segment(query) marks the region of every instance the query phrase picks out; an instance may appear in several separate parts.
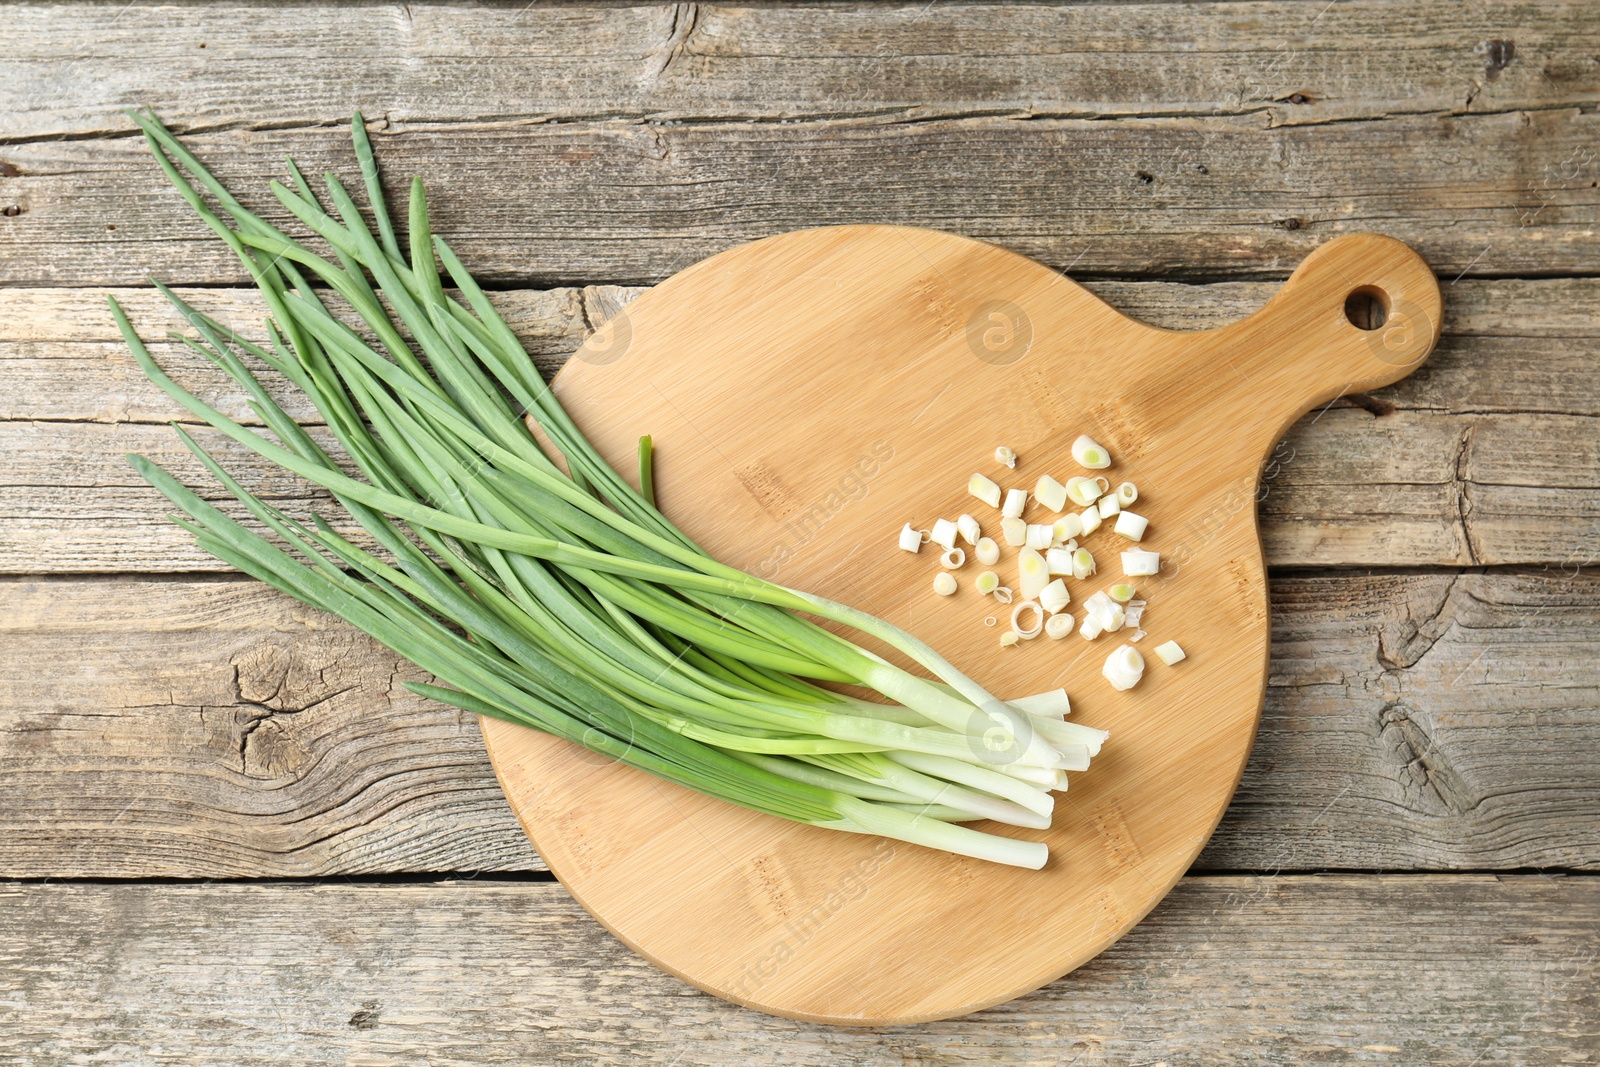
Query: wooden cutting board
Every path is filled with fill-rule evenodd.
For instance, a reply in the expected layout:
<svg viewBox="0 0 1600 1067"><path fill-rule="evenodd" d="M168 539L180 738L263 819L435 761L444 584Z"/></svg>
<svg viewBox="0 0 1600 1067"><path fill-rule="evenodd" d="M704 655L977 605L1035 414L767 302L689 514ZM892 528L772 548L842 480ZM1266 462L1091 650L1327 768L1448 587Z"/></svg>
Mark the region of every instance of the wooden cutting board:
<svg viewBox="0 0 1600 1067"><path fill-rule="evenodd" d="M1037 873L787 822L694 794L532 730L485 720L485 740L507 796L537 848L566 888L614 935L665 970L736 1003L794 1018L848 1024L898 1024L954 1016L1003 1002L1060 977L1107 948L1161 900L1198 854L1230 801L1253 743L1268 671L1268 601L1254 510L1263 461L1296 417L1343 394L1386 385L1413 370L1436 343L1441 317L1440 289L1427 265L1404 244L1375 234L1338 237L1312 252L1265 307L1233 325L1195 333L1157 329L1127 318L1060 274L1015 253L967 238L906 227L850 226L789 233L736 248L693 266L646 293L597 332L556 378L558 394L583 431L618 470L633 473L638 435L655 437L658 497L666 513L718 559L870 611L912 631L1002 698L1066 686L1076 720L1112 732L1102 754L1060 794L1050 831L1004 830L1048 841L1051 860ZM901 552L897 531L970 511L999 540L998 514L965 493L969 474L980 470L1008 488L1078 473L1068 449L1085 432L1112 451L1111 483L1134 480L1163 573L1140 582L1149 666L1139 687L1120 694L1101 678L1101 663L1126 635L997 644L1009 615L969 584L981 567L970 561L955 597L934 596L935 552ZM1075 605L1120 577L1120 541L1107 526L1084 540L1100 564L1097 577L1069 584ZM1148 653L1169 638L1181 643L1189 659L1169 668ZM1002 443L1022 457L1014 472L991 458ZM1375 304L1388 314L1378 330L1355 326ZM998 570L1014 586L1015 549L1005 549Z"/></svg>

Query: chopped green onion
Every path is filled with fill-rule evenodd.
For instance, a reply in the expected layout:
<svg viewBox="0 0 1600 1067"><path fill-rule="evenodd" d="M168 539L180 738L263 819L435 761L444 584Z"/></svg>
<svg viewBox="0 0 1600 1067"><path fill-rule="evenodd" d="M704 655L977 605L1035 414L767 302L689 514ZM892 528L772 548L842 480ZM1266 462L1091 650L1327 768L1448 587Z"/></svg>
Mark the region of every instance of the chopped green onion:
<svg viewBox="0 0 1600 1067"><path fill-rule="evenodd" d="M1121 552L1121 562L1124 575L1128 577L1134 577L1154 575L1159 572L1160 558L1157 552L1139 549L1132 549Z"/></svg>
<svg viewBox="0 0 1600 1067"><path fill-rule="evenodd" d="M1046 585L1039 595L1039 602L1044 609L1053 614L1059 612L1070 603L1071 597L1062 578L1055 578Z"/></svg>
<svg viewBox="0 0 1600 1067"><path fill-rule="evenodd" d="M1073 459L1081 466L1092 469L1101 469L1110 466L1111 459L1108 453L1091 438L1086 435L1080 435L1070 448Z"/></svg>
<svg viewBox="0 0 1600 1067"><path fill-rule="evenodd" d="M1102 632L1116 632L1124 626L1126 614L1125 607L1111 598L1105 592L1101 591L1093 594L1085 600L1083 606L1086 613L1096 621Z"/></svg>
<svg viewBox="0 0 1600 1067"><path fill-rule="evenodd" d="M1000 507L1001 490L998 484L980 473L974 473L969 480L968 491L971 495L996 508Z"/></svg>
<svg viewBox="0 0 1600 1067"><path fill-rule="evenodd" d="M1067 481L1065 488L1067 497L1080 507L1084 507L1094 504L1105 491L1104 483L1106 479L1087 476L1074 476Z"/></svg>
<svg viewBox="0 0 1600 1067"><path fill-rule="evenodd" d="M1154 655L1167 665L1172 665L1186 658L1184 650L1174 641L1169 640L1153 649Z"/></svg>
<svg viewBox="0 0 1600 1067"><path fill-rule="evenodd" d="M1131 599L1125 604L1125 625L1137 628L1142 618L1142 614L1147 602L1143 600Z"/></svg>
<svg viewBox="0 0 1600 1067"><path fill-rule="evenodd" d="M1148 518L1132 512L1124 511L1119 513L1113 528L1115 533L1129 540L1139 541L1143 538L1148 526Z"/></svg>
<svg viewBox="0 0 1600 1067"><path fill-rule="evenodd" d="M922 541L921 534L908 523L902 528L898 537L898 545L901 549L914 554L919 552Z"/></svg>
<svg viewBox="0 0 1600 1067"><path fill-rule="evenodd" d="M1127 690L1133 688L1141 678L1145 665L1142 655L1130 645L1123 645L1112 652L1107 658L1102 669L1102 674L1116 690Z"/></svg>
<svg viewBox="0 0 1600 1067"><path fill-rule="evenodd" d="M1074 512L1058 518L1052 525L1052 545L1060 545L1078 537L1084 532L1082 517Z"/></svg>
<svg viewBox="0 0 1600 1067"><path fill-rule="evenodd" d="M1043 475L1038 479L1034 491L1034 498L1049 511L1060 512L1065 509L1067 498L1067 492L1065 486L1049 475Z"/></svg>
<svg viewBox="0 0 1600 1067"><path fill-rule="evenodd" d="M1018 554L1019 589L1024 600L1034 600L1050 581L1048 567L1042 554L1031 547L1023 547Z"/></svg>
<svg viewBox="0 0 1600 1067"><path fill-rule="evenodd" d="M639 437L638 448L638 474L640 485L640 494L644 502L654 509L656 505L653 472L653 447L652 438L648 435Z"/></svg>
<svg viewBox="0 0 1600 1067"><path fill-rule="evenodd" d="M1013 608L1010 620L1011 628L1023 639L1030 640L1038 635L1043 630L1045 613L1036 601L1029 599L1017 603ZM1020 621L1023 614L1029 611L1034 612L1035 620L1031 626L1023 626Z"/></svg>

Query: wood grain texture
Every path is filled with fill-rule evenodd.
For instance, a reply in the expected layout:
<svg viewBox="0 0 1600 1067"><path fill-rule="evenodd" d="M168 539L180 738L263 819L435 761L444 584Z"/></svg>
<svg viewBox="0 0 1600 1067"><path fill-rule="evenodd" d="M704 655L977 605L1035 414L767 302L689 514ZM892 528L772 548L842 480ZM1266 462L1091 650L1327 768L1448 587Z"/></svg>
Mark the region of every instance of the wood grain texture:
<svg viewBox="0 0 1600 1067"><path fill-rule="evenodd" d="M1257 1067L1306 1062L1446 1065L1585 1062L1597 1048L1595 958L1600 952L1600 879L1436 876L1190 877L1138 928L1092 964L1034 994L974 1016L916 1027L842 1031L749 1013L690 989L647 965L598 928L556 885L467 882L421 885L0 886L0 1059L29 1067L107 1061L138 1067L172 1062L453 1067L540 1064L971 1065L1015 1064L1033 1067L1222 1062Z"/></svg>
<svg viewBox="0 0 1600 1067"><path fill-rule="evenodd" d="M4 707L0 764L5 787L2 871L13 877L261 877L538 867L486 767L476 721L409 694L401 683L424 676L353 628L260 586L236 581L26 582L0 584L0 707Z"/></svg>
<svg viewBox="0 0 1600 1067"><path fill-rule="evenodd" d="M826 224L883 223L931 227L992 241L1076 275L1131 274L1214 279L1282 275L1316 246L1342 233L1378 230L1411 244L1442 276L1589 273L1600 254L1600 171L1595 114L1566 106L1491 114L1407 116L1309 126L1266 126L1261 116L1029 120L984 116L904 122L824 119L803 123L644 124L629 122L424 124L374 133L393 196L413 173L427 177L435 226L480 279L499 284L653 283L698 260L756 238ZM244 272L169 186L138 138L22 142L4 147L0 199L18 210L0 215L0 285L137 285L153 274L172 284L244 284ZM276 222L285 214L263 185L291 154L308 174L355 172L347 128L315 127L195 133L185 142L251 205Z"/></svg>
<svg viewBox="0 0 1600 1067"><path fill-rule="evenodd" d="M1268 557L1275 566L1338 565L1386 566L1593 562L1600 503L1594 420L1551 416L1392 416L1379 420L1360 410L1340 410L1292 433L1281 446L1260 506ZM187 535L166 521L166 504L139 479L123 458L130 451L151 457L214 500L223 494L167 427L157 425L0 422L0 448L10 459L0 478L0 572L15 573L221 572L229 568L195 548ZM331 506L328 498L217 435L206 431L196 437L246 482L298 518Z"/></svg>
<svg viewBox="0 0 1600 1067"><path fill-rule="evenodd" d="M199 126L341 122L356 105L391 123L563 121L605 116L700 120L872 117L916 118L975 113L1096 117L1244 113L1276 126L1422 112L1501 111L1600 99L1596 27L1579 0L1471 8L1438 0L1398 5L1377 0L1353 0L1329 9L1298 3L1161 5L914 4L831 7L823 18L806 5L739 7L715 5L355 6L331 20L317 7L264 8L256 5L8 6L8 53L0 59L0 112L11 115L10 139L124 134L123 108L149 103ZM1485 37L1513 42L1512 57L1486 54ZM120 61L132 48L140 62Z"/></svg>
<svg viewBox="0 0 1600 1067"><path fill-rule="evenodd" d="M0 273L143 284L145 274L217 282L229 268L196 229L175 245L159 229L190 224L171 204L141 236L166 246L150 258L109 243L164 192L144 161L81 144L62 161L39 138L127 137L119 109L155 102L179 127L235 132L340 123L362 105L392 142L433 134L407 161L439 179L440 160L501 169L562 158L564 169L622 164L619 182L584 195L587 176L532 165L507 188L476 172L453 182L450 211L466 219L468 196L482 188L494 212L481 244L508 285L656 278L771 228L844 218L842 208L997 236L1074 272L1277 277L1356 200L1355 224L1412 234L1447 273L1447 337L1423 371L1377 398L1414 415L1596 416L1594 281L1496 279L1504 273L1593 272L1592 121L1598 35L1592 4L1346 0L1254 4L936 4L725 8L6 4L0 17ZM684 989L600 933L555 887L26 886L27 906L0 903L0 1060L218 1063L1548 1063L1594 1057L1594 903L1570 882L1381 879L1350 896L1329 879L1190 879L1143 925L1069 981L967 1021L845 1035L734 1010ZM1361 414L1340 402L1277 457L1293 457L1262 504L1270 558L1428 564L1542 556L1546 571L1278 574L1273 581L1274 668L1256 752L1202 865L1263 870L1596 865L1600 610L1591 572L1595 509L1581 422L1535 453L1536 417L1514 426L1512 460L1414 427L1392 438L1436 453L1451 449L1482 481L1442 483L1436 455L1382 473L1392 486L1364 485L1343 462L1328 420ZM470 730L438 708L406 707L393 662L338 624L315 625L237 578L0 581L0 872L40 878L340 875L349 872L528 869L539 864L505 810ZM58 318L30 338L11 290L0 289L0 419L157 421L161 408L106 335L63 343L81 323L105 324L99 292L65 293ZM148 536L147 508L106 495L107 506L13 498L47 542L76 526L52 569L167 565L118 550L100 531ZM1113 306L1174 329L1238 319L1276 286L1244 281L1205 286L1094 281ZM519 328L547 372L615 305L616 290L560 291ZM1259 128L1362 118L1307 152L1304 140ZM1400 543L1373 544L1367 509L1395 507ZM261 659L266 679L243 700L231 658ZM267 710L329 695L317 672L359 684L297 714ZM87 204L82 219L33 231L18 220ZM581 136L532 138L520 124L586 122ZM800 119L740 151L745 124ZM391 716L384 741L350 741L372 716ZM929 126L849 141L846 127ZM257 181L273 147L239 163ZM317 159L346 169L345 138Z"/></svg>
<svg viewBox="0 0 1600 1067"><path fill-rule="evenodd" d="M414 675L366 638L245 579L9 579L0 589L0 878L223 878L542 869L494 782L476 727L392 684ZM1600 868L1600 770L1570 755L1600 747L1600 576L1552 570L1524 572L1294 575L1273 578L1273 669L1256 746L1233 802L1197 866L1213 870Z"/></svg>
<svg viewBox="0 0 1600 1067"><path fill-rule="evenodd" d="M151 288L92 289L0 288L0 420L92 421L106 423L194 421L193 417L146 379L125 346L107 307L107 297L113 294L161 364L231 417L258 424L242 393L207 360L170 336L196 336L163 296ZM588 287L494 293L493 301L545 374L552 374L599 322L590 318L590 307L632 298L639 290ZM215 289L178 289L180 297L253 342L264 342L266 310L255 290ZM260 367L262 378L290 414L304 422L318 421L302 395L270 370Z"/></svg>
<svg viewBox="0 0 1600 1067"><path fill-rule="evenodd" d="M1587 372L1600 341L1600 278L1467 279L1446 286L1447 310L1440 343L1427 362L1408 377L1377 392L1386 403L1406 413L1600 415L1600 377ZM0 420L139 422L193 421L191 416L143 379L105 309L105 295L113 293L162 362L238 418L251 418L206 363L166 337L184 326L161 295L147 288L88 289L0 288ZM488 294L546 376L552 376L591 331L648 289L596 284L579 288L513 289ZM1263 305L1280 283L1255 280L1198 284L1153 280L1093 279L1083 286L1133 318L1167 329L1210 329L1244 317ZM252 289L178 289L182 297L256 341L262 338L263 307ZM293 404L294 392L274 389L277 396ZM1334 410L1356 406L1351 400L1338 400Z"/></svg>
<svg viewBox="0 0 1600 1067"><path fill-rule="evenodd" d="M485 720L486 747L514 811L561 882L607 929L666 970L734 1002L798 1019L854 1025L899 1024L959 1016L1026 993L1088 961L1134 925L1183 875L1221 818L1250 753L1264 696L1269 633L1264 568L1253 508L1262 460L1298 415L1348 393L1393 383L1421 363L1437 342L1442 312L1438 284L1425 262L1398 240L1355 234L1319 247L1256 314L1210 331L1168 332L1137 323L1042 264L989 244L937 231L866 225L801 231L742 246L689 268L642 296L580 348L551 385L578 428L613 467L624 470L644 424L661 447L655 485L666 516L715 559L868 613L915 634L990 693L1017 696L1065 685L1077 720L1109 731L1115 742L1066 794L1047 830L1002 833L1047 845L1029 869L814 827L742 810L532 730ZM1150 671L1133 693L1106 685L1099 666L1123 636L1099 643L1042 641L1005 653L981 617L1006 614L970 588L946 600L928 590L932 560L912 560L885 539L884 515L921 522L971 509L992 530L999 508L972 502L960 471L982 470L1010 485L1078 472L1070 447L1088 432L1114 456L1107 477L1135 481L1151 525L1140 546L1161 553L1162 573L1136 583L1157 609L1143 623L1155 642L1181 636L1188 657L1179 671ZM1103 574L1068 585L1078 603L1122 573L1115 554L1130 544L1106 531L1087 539ZM1389 322L1373 332L1352 325L1346 298L1363 287L1382 296ZM794 925L818 913L833 919L789 949L781 975L756 981ZM991 458L1000 440L1023 456L1014 475ZM869 881L900 908L839 891ZM1005 550L997 570L1015 586L1019 553ZM867 647L907 667L911 659L868 636ZM1035 503L1028 522L1054 518Z"/></svg>
<svg viewBox="0 0 1600 1067"><path fill-rule="evenodd" d="M1600 667L1600 623L1581 605L1600 594L1600 574L1549 567L1538 571L1354 576L1329 574L1276 579L1272 584L1274 631L1269 697L1255 751L1224 826L1200 859L1201 867L1254 870L1395 867L1495 868L1522 854L1525 866L1595 865L1600 844L1600 763L1570 754L1593 751L1590 735L1600 726L1600 678L1589 680L1590 667ZM1527 847L1557 826L1582 826L1571 850ZM1349 831L1358 825L1360 845L1353 847Z"/></svg>
<svg viewBox="0 0 1600 1067"><path fill-rule="evenodd" d="M1600 379L1591 369L1600 338L1600 279L1554 279L1542 281L1466 280L1450 287L1446 332L1434 354L1415 374L1378 392L1379 416L1347 399L1302 419L1270 459L1260 514L1269 563L1281 566L1338 565L1396 566L1591 563L1600 544L1600 467L1593 420L1600 415ZM164 519L161 501L125 466L124 451L159 455L199 486L209 481L159 423L185 414L140 376L111 324L99 292L55 289L0 289L0 420L0 440L9 463L0 478L0 573L222 570L222 564L198 552ZM591 330L644 290L595 287L499 292L494 297L545 373L552 374ZM1164 328L1206 329L1242 317L1264 304L1275 284L1251 282L1209 284L1101 281L1090 287L1114 306ZM158 358L229 414L248 418L241 396L179 344L156 344ZM322 498L224 443L221 449L248 478L300 514ZM247 292L188 291L200 307L253 336L260 309ZM177 325L157 293L138 289L117 291L144 336L158 339ZM293 390L280 392L295 415L311 416Z"/></svg>

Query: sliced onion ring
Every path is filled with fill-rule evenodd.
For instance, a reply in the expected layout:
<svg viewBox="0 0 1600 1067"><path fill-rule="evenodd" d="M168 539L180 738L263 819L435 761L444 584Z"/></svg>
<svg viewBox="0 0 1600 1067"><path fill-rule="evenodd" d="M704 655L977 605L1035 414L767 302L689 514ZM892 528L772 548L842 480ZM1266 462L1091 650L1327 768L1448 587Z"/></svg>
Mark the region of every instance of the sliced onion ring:
<svg viewBox="0 0 1600 1067"><path fill-rule="evenodd" d="M1013 607L1010 621L1011 629L1023 639L1031 639L1036 637L1042 632L1044 625L1045 613L1040 605L1032 599L1019 602ZM1025 628L1018 623L1023 611L1032 610L1035 614L1035 622L1031 627Z"/></svg>

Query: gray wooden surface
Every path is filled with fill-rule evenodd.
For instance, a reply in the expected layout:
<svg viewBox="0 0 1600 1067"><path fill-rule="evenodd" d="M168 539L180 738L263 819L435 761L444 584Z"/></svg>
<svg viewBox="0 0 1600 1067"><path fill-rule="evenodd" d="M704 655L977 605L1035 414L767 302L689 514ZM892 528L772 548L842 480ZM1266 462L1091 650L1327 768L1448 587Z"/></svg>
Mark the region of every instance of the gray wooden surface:
<svg viewBox="0 0 1600 1067"><path fill-rule="evenodd" d="M1557 1064L1600 1037L1593 947L1600 888L1593 878L1538 876L1192 876L1108 953L1038 993L966 1018L912 1027L849 1031L763 1016L694 992L640 959L597 927L557 885L453 880L421 885L283 884L13 886L0 889L0 954L13 1002L25 1000L32 1010L0 1031L0 1063L428 1064L434 1067L547 1064L724 1063L825 1067L847 1064L1147 1065L1155 1048L1170 1063Z"/></svg>
<svg viewBox="0 0 1600 1067"><path fill-rule="evenodd" d="M1318 0L1217 4L601 5L149 5L0 3L0 1064L963 1063L1563 1063L1600 1057L1600 265L1600 10L1585 2ZM1257 308L1306 251L1339 232L1375 229L1414 243L1445 283L1445 339L1420 373L1374 395L1346 397L1300 421L1270 461L1259 513L1272 574L1273 662L1261 734L1235 802L1192 873L1152 917L1100 959L1040 992L972 1018L908 1028L840 1032L734 1009L655 971L604 934L552 882L500 798L473 722L405 692L411 669L351 630L245 581L186 545L120 457L141 450L193 476L164 423L180 414L134 370L103 309L109 286L148 336L178 326L146 284L154 274L248 331L260 317L242 276L159 177L121 109L151 104L257 206L287 151L310 171L349 170L348 113L364 108L392 184L426 173L440 230L482 276L547 373L640 288L731 244L796 227L855 221L912 222L995 241L1070 272L1127 312L1173 329L1217 325ZM227 451L253 484L302 513L318 499L299 484ZM169 343L157 354L203 391L222 387Z"/></svg>

